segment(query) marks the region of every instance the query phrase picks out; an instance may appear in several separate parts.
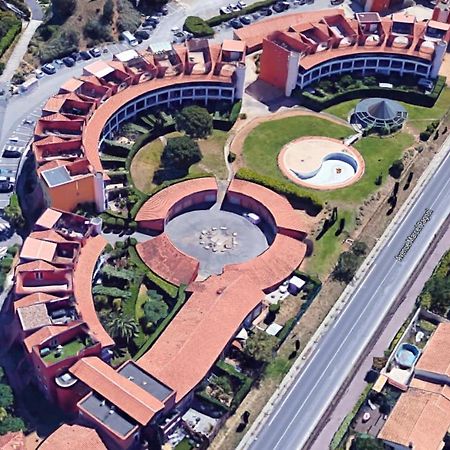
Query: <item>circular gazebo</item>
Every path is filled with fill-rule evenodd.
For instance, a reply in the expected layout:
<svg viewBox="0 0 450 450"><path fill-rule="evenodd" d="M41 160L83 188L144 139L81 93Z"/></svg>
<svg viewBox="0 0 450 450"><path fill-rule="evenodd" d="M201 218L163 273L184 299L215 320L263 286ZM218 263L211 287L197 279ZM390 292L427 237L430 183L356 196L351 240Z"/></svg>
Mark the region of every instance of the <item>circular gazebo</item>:
<svg viewBox="0 0 450 450"><path fill-rule="evenodd" d="M359 102L356 106L351 117L352 124L357 127L364 130L371 130L380 132L385 130L389 133L400 129L407 117L407 112L403 106L397 102L389 99L377 98L368 98Z"/></svg>

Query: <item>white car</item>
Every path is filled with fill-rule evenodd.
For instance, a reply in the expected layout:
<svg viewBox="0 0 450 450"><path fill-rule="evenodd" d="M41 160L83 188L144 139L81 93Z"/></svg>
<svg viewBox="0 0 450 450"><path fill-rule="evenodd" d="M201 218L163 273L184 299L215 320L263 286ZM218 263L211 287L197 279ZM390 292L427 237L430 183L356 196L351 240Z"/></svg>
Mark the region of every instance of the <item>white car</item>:
<svg viewBox="0 0 450 450"><path fill-rule="evenodd" d="M44 77L44 72L42 70L38 69L36 69L35 72L36 78L40 79L40 78Z"/></svg>
<svg viewBox="0 0 450 450"><path fill-rule="evenodd" d="M236 4L230 3L228 6L229 9L233 12L239 12L241 8Z"/></svg>
<svg viewBox="0 0 450 450"><path fill-rule="evenodd" d="M19 140L20 139L16 136L11 136L9 139L9 141L14 142L18 142Z"/></svg>
<svg viewBox="0 0 450 450"><path fill-rule="evenodd" d="M227 6L220 8L220 10L219 10L221 15L230 14L232 12L230 8Z"/></svg>
<svg viewBox="0 0 450 450"><path fill-rule="evenodd" d="M242 1L238 1L237 5L241 8L245 8L247 6L246 2Z"/></svg>
<svg viewBox="0 0 450 450"><path fill-rule="evenodd" d="M178 33L182 30L177 26L175 26L171 28L171 32L174 33Z"/></svg>

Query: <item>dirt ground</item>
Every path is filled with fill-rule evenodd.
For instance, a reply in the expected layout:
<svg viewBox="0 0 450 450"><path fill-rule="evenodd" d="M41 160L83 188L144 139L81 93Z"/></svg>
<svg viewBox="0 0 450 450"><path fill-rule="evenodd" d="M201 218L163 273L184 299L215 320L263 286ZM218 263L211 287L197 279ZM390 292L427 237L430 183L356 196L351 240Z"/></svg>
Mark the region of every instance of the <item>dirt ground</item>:
<svg viewBox="0 0 450 450"><path fill-rule="evenodd" d="M400 180L389 179L380 190L360 206L358 216L360 220L350 237L366 242L370 249L374 246L377 241L409 195L423 172L447 136L441 132L447 127L450 129L450 120L447 116L441 121L439 138L435 140L431 137L429 143L420 143L416 137L415 147L405 151L403 160L405 167ZM233 450L262 410L279 384L284 375L280 374L276 377L266 377L249 393L233 416L229 418L217 435L211 446L215 450ZM335 281L328 277L323 283L322 290L300 320L279 350L279 356L286 361L286 371L291 366L295 359L288 360L295 348L295 340L300 339L300 353L311 338L345 288L344 284ZM247 134L258 124L266 118L260 121L254 120L245 125L245 131L238 136L234 142L235 148L231 150L240 155L240 150ZM398 200L393 214L387 215L389 208L387 201L397 180L400 184L397 196ZM241 415L245 411L250 411L250 418L249 423L244 431L239 434L235 431L239 424ZM412 171L413 177L408 187L407 178ZM302 114L310 114L305 112L298 112Z"/></svg>

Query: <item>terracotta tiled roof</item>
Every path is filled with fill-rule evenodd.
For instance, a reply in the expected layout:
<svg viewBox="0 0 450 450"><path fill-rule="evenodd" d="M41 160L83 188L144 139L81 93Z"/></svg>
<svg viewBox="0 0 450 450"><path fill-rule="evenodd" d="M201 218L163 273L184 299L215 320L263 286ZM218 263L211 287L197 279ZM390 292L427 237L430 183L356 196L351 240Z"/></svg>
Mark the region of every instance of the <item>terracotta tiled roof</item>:
<svg viewBox="0 0 450 450"><path fill-rule="evenodd" d="M72 366L69 370L73 375L82 381L99 394L139 423L144 426L148 424L155 414L164 408L164 404L146 391L125 377L121 375L110 366L97 357L84 357Z"/></svg>
<svg viewBox="0 0 450 450"><path fill-rule="evenodd" d="M172 77L157 79L131 86L119 92L112 97L98 108L87 123L83 133L83 142L86 156L97 171L102 171L102 167L98 151L98 146L101 133L110 117L120 109L123 105L132 101L136 98L154 89L197 82L208 83L215 83L220 82L228 84L232 82L231 77L216 76L212 72L201 75L186 75L182 74Z"/></svg>
<svg viewBox="0 0 450 450"><path fill-rule="evenodd" d="M436 385L430 383L422 384L423 389L411 387L407 392L402 394L399 399L378 436L381 439L401 445L407 448L412 444L414 449L421 450L437 450L441 449L442 442L450 425L450 389L448 386L440 387L439 392L436 392ZM428 391L426 384L431 385Z"/></svg>
<svg viewBox="0 0 450 450"><path fill-rule="evenodd" d="M81 315L83 320L87 323L91 333L100 342L103 347L114 346L114 341L104 329L98 318L94 306L92 294L92 282L94 270L99 257L107 242L101 235L88 239L88 240L80 252L77 265L74 271L74 293L78 310Z"/></svg>
<svg viewBox="0 0 450 450"><path fill-rule="evenodd" d="M303 230L306 228L300 213L293 208L286 198L258 184L242 180L234 179L231 184L228 191L229 192L240 194L254 199L261 203L271 214L278 228L297 231Z"/></svg>
<svg viewBox="0 0 450 450"><path fill-rule="evenodd" d="M252 279L252 283L256 284L265 290L272 288L290 276L296 270L303 260L305 256L307 247L304 243L296 239L278 233L270 247L263 253L257 257L244 263L229 265L224 268L224 273L233 273L236 278L240 273L245 273Z"/></svg>
<svg viewBox="0 0 450 450"><path fill-rule="evenodd" d="M264 294L256 284L253 279L244 275L237 278L234 273L230 276L226 275L213 276L203 283L195 283L193 293L150 350L137 361L138 365L176 391L176 402L180 401L196 386L200 383L229 342L238 331L240 326L245 319L263 299Z"/></svg>
<svg viewBox="0 0 450 450"><path fill-rule="evenodd" d="M42 213L41 217L37 220L35 225L40 227L49 229L53 228L56 223L61 218L62 214L62 212L55 209L49 208Z"/></svg>
<svg viewBox="0 0 450 450"><path fill-rule="evenodd" d="M140 209L136 217L136 222L144 221L165 220L171 208L179 201L194 194L204 191L217 191L217 181L213 178L200 178L177 183L153 195Z"/></svg>
<svg viewBox="0 0 450 450"><path fill-rule="evenodd" d="M427 344L416 366L416 370L425 371L444 376L450 377L450 323L441 323L434 332Z"/></svg>
<svg viewBox="0 0 450 450"><path fill-rule="evenodd" d="M59 297L45 293L35 293L26 296L14 302L14 306L15 312L19 308L33 305L37 304L50 302L59 298Z"/></svg>
<svg viewBox="0 0 450 450"><path fill-rule="evenodd" d="M31 233L30 236L31 238L48 241L56 243L73 243L73 241L68 240L65 238L60 234L54 230L52 229L53 230L36 231Z"/></svg>
<svg viewBox="0 0 450 450"><path fill-rule="evenodd" d="M245 52L246 46L245 42L234 40L228 39L223 41L222 46L222 51L237 52Z"/></svg>
<svg viewBox="0 0 450 450"><path fill-rule="evenodd" d="M45 439L38 448L40 450L107 450L107 448L95 430L83 426L64 424L61 426Z"/></svg>
<svg viewBox="0 0 450 450"><path fill-rule="evenodd" d="M176 248L164 232L162 234L137 245L136 249L143 261L150 267L160 276L171 283L178 286L182 284L188 285L198 276L199 262L194 258L185 254Z"/></svg>
<svg viewBox="0 0 450 450"><path fill-rule="evenodd" d="M51 338L57 336L65 331L75 327L79 326L79 323L72 323L71 325L49 326L44 327L30 335L24 340L24 344L28 352L31 353L34 346L40 345L44 343Z"/></svg>
<svg viewBox="0 0 450 450"><path fill-rule="evenodd" d="M25 438L23 432L19 431L20 432L10 432L0 437L0 450L26 450L25 443Z"/></svg>
<svg viewBox="0 0 450 450"><path fill-rule="evenodd" d="M21 264L16 267L16 271L19 272L24 272L45 271L54 271L59 269L55 266L53 266L53 265L41 260L37 260L27 263Z"/></svg>
<svg viewBox="0 0 450 450"><path fill-rule="evenodd" d="M57 247L56 243L35 239L29 236L25 241L21 250L20 255L20 259L31 260L36 260L40 259L44 261L50 262L53 260Z"/></svg>
<svg viewBox="0 0 450 450"><path fill-rule="evenodd" d="M80 80L75 78L72 78L67 81L60 87L60 91L75 92L83 83L84 82Z"/></svg>

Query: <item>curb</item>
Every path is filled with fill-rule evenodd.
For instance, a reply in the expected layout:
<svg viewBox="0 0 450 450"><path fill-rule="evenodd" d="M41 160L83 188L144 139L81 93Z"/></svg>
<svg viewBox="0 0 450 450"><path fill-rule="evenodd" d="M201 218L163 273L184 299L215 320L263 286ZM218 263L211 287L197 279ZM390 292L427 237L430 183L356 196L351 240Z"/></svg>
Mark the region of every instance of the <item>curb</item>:
<svg viewBox="0 0 450 450"><path fill-rule="evenodd" d="M450 152L450 134L442 144L439 151L422 174L413 190L401 207L360 267L352 280L347 286L312 337L311 337L304 349L282 381L280 385L270 398L267 404L262 410L255 421L238 445L236 450L246 450L255 439L268 417L273 411L277 403L285 394L295 380L303 366L307 363L306 358L315 348L328 327L339 317L339 313L343 310L360 281L366 276L374 261L380 252L385 242L391 238L397 225L403 220L411 205L422 192L427 183Z"/></svg>

